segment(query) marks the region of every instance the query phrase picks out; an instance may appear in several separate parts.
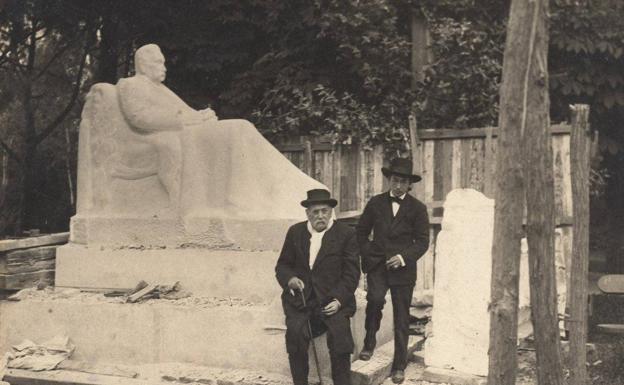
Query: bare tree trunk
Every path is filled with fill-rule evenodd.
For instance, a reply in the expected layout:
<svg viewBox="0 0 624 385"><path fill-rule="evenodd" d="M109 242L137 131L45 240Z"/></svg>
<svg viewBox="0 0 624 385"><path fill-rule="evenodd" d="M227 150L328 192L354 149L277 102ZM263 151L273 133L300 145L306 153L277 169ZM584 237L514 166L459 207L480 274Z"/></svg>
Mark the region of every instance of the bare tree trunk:
<svg viewBox="0 0 624 385"><path fill-rule="evenodd" d="M552 146L552 139L550 131L547 58L548 50L548 0L535 0L529 8L531 13L530 23L531 33L529 67L526 72L526 85L525 111L526 127L523 140L527 211L527 231L529 262L531 310L536 351L538 384L547 385L564 385L561 359L558 322L555 265L555 234L556 222Z"/></svg>
<svg viewBox="0 0 624 385"><path fill-rule="evenodd" d="M521 149L523 125L523 107L524 74L526 70L530 31L527 27L531 14L528 0L512 0L504 56L500 103L498 149L496 168L496 181L494 226L492 259L488 385L515 385L517 364L516 351L517 342L519 266L521 247L523 210L525 198L521 163L523 155Z"/></svg>
<svg viewBox="0 0 624 385"><path fill-rule="evenodd" d="M585 385L587 381L586 358L588 287L589 222L589 178L591 145L588 118L590 108L586 105L576 105L571 108L572 116L572 128L570 148L571 160L573 204L573 239L570 287L570 354L569 362L570 374L569 385Z"/></svg>
<svg viewBox="0 0 624 385"><path fill-rule="evenodd" d="M115 84L118 78L118 64L120 52L119 23L119 16L116 15L116 5L112 1L107 7L102 17L101 36L99 51L99 64L97 70L95 82L106 82Z"/></svg>

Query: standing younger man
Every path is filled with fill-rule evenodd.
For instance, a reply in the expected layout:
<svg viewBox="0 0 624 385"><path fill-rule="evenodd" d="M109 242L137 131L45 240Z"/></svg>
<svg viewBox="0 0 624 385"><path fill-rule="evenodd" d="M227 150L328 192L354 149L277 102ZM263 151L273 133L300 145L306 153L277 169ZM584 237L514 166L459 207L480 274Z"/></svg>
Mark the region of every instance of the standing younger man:
<svg viewBox="0 0 624 385"><path fill-rule="evenodd" d="M398 158L393 160L388 168L382 168L382 173L389 179L390 191L372 197L366 206L357 226L356 231L362 259L362 271L367 274L366 336L360 358L367 361L372 356L376 345L376 333L379 329L387 291L390 290L393 308L394 334L394 358L392 368L392 379L394 383L402 383L404 379L404 371L407 364L407 346L409 334L409 309L416 278L416 261L428 250L429 240L429 224L426 206L415 198L408 194L411 184L421 180L420 176L412 174L412 164L410 159ZM368 240L372 230L374 239Z"/></svg>
<svg viewBox="0 0 624 385"><path fill-rule="evenodd" d="M295 224L289 229L275 269L278 282L283 288L282 303L286 319L286 346L294 385L307 385L309 372L308 357L309 340L327 331L327 342L330 354L333 385L350 385L350 356L354 347L349 318L355 313L356 307L354 294L359 280L358 253L354 231L347 226L332 219L332 212L338 201L330 197L329 191L322 189L308 190L307 199L300 203L305 207L308 221ZM310 337L308 322L313 333Z"/></svg>

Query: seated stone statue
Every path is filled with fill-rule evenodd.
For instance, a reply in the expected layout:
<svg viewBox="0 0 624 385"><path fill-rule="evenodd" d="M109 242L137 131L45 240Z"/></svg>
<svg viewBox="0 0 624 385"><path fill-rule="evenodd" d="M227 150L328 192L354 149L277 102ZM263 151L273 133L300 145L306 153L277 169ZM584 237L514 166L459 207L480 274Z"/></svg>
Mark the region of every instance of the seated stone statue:
<svg viewBox="0 0 624 385"><path fill-rule="evenodd" d="M212 109L194 110L162 83L166 74L165 59L158 46L151 44L139 48L135 55L135 76L119 80L117 85L97 84L92 87L84 107L80 131L77 218L99 217L148 218L153 221L159 218L180 218L184 226L195 232L201 232L206 219L222 218L274 220L301 219L301 211L295 197L304 197L307 190L324 187L321 183L311 178L298 169L265 139L250 122L243 120L219 120Z"/></svg>

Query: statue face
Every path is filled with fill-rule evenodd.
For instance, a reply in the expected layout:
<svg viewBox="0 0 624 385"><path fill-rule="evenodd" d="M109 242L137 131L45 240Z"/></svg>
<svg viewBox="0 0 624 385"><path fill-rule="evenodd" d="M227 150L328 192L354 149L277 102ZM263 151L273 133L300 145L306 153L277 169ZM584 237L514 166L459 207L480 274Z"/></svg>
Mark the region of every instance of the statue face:
<svg viewBox="0 0 624 385"><path fill-rule="evenodd" d="M160 83L164 81L166 77L165 59L159 49L145 52L135 59L138 60L137 67L137 72L147 77L152 81Z"/></svg>
<svg viewBox="0 0 624 385"><path fill-rule="evenodd" d="M326 229L331 219L333 209L330 205L326 204L314 204L306 209L306 214L309 221L313 228L318 232L320 232Z"/></svg>

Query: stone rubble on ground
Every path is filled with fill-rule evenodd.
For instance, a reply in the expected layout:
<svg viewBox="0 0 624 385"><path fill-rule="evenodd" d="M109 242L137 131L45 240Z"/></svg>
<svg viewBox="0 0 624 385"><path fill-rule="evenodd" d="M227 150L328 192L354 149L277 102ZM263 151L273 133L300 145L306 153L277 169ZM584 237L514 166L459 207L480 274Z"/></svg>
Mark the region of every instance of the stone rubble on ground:
<svg viewBox="0 0 624 385"><path fill-rule="evenodd" d="M117 296L109 297L102 293L87 291L82 291L78 289L60 288L48 287L42 290L38 290L34 288L23 289L9 298L10 301L22 301L26 300L43 301L70 301L93 304L98 303L121 304L126 303L126 299L122 296ZM185 298L166 300L167 301L151 298L134 305L150 305L167 303L167 305L180 306L188 306L196 308L209 308L225 306L252 306L265 305L262 303L255 303L241 298L233 297L216 297L190 296Z"/></svg>
<svg viewBox="0 0 624 385"><path fill-rule="evenodd" d="M70 342L68 337L59 335L41 344L37 344L29 340L25 340L18 344L12 346L12 350L9 354L7 367L17 369L26 369L35 371L52 370L56 368L61 362L69 358L76 347Z"/></svg>

